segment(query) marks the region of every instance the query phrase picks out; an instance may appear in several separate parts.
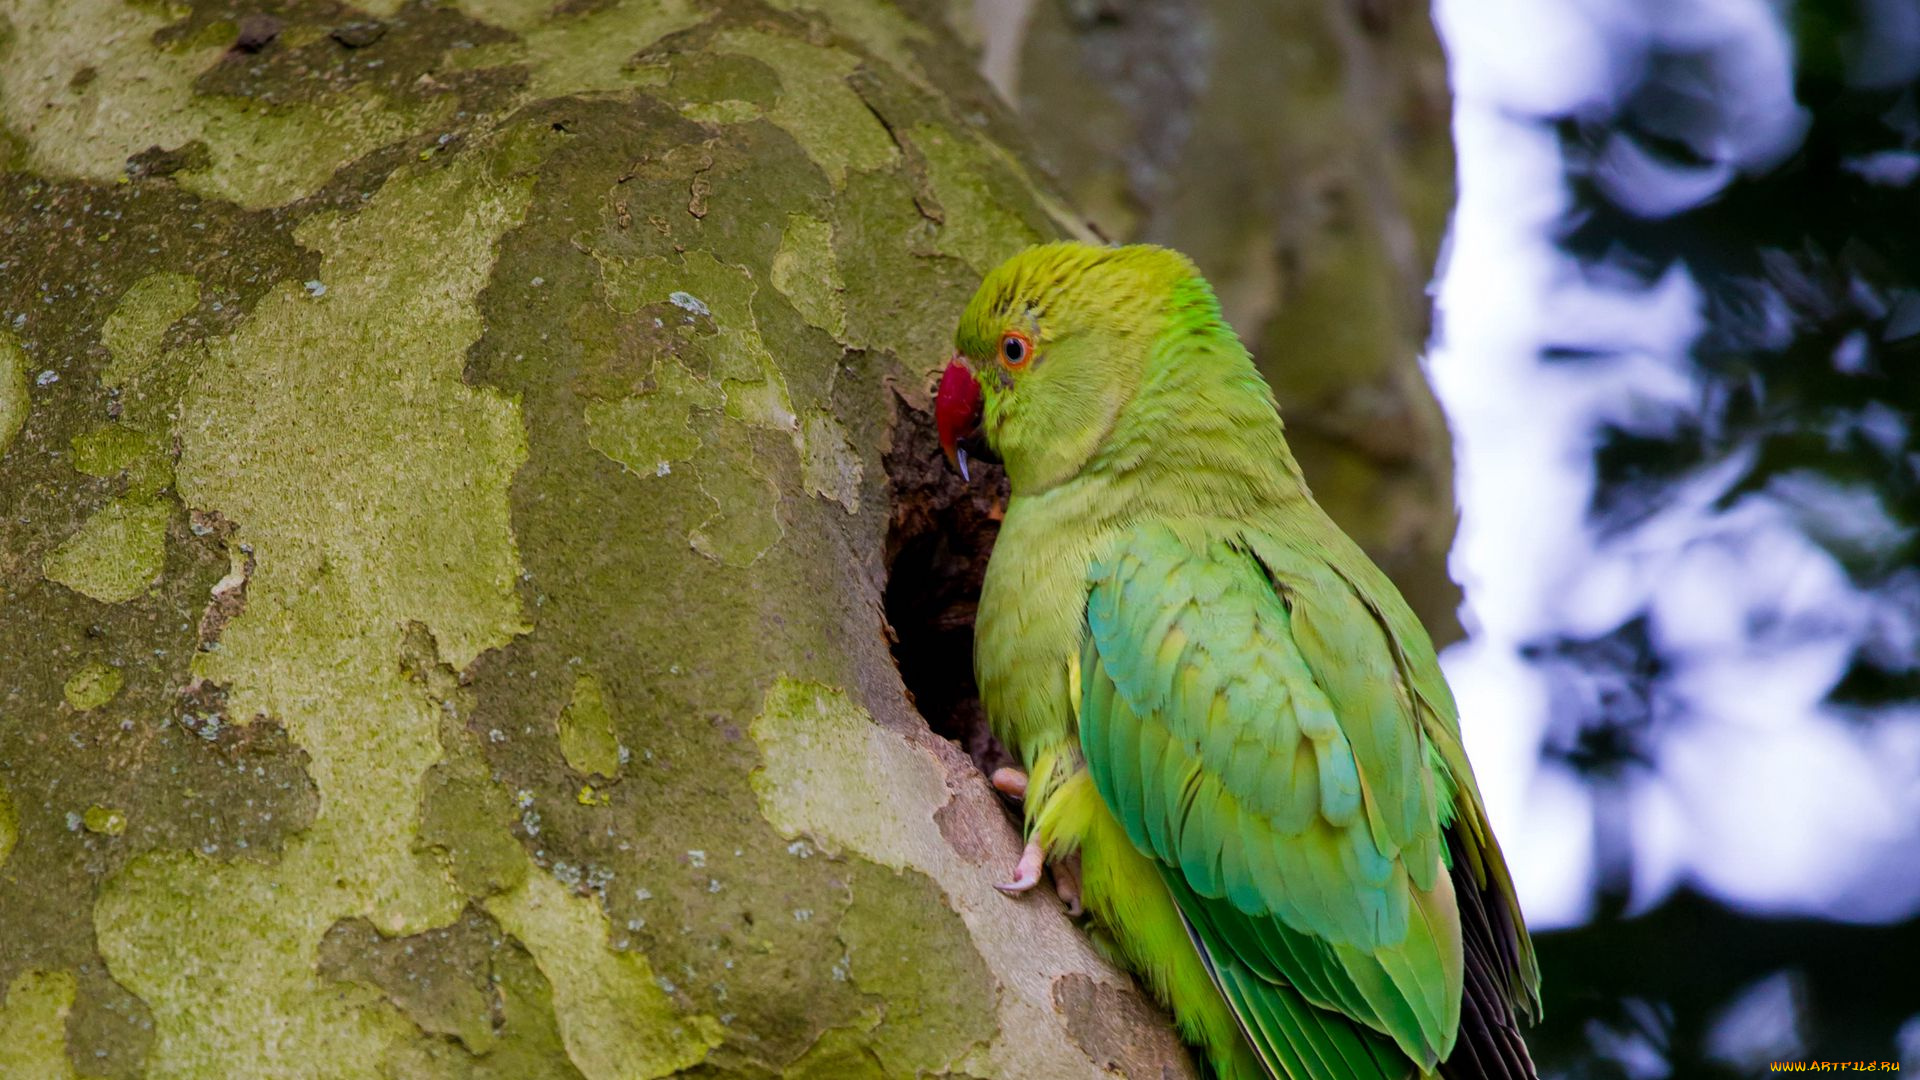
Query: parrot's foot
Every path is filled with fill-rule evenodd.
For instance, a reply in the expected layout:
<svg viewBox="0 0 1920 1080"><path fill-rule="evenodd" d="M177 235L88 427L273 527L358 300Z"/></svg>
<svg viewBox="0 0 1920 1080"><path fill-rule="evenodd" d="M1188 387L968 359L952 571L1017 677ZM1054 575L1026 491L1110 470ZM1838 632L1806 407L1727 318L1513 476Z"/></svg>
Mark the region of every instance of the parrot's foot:
<svg viewBox="0 0 1920 1080"><path fill-rule="evenodd" d="M1010 896L1018 896L1031 890L1039 881L1045 859L1043 850L1037 841L1029 840L1017 865L1013 881L1003 883L996 883L995 888Z"/></svg>
<svg viewBox="0 0 1920 1080"><path fill-rule="evenodd" d="M1068 915L1076 918L1085 913L1081 898L1081 887L1079 857L1077 853L1054 863L1050 867L1054 881L1056 893L1066 905Z"/></svg>
<svg viewBox="0 0 1920 1080"><path fill-rule="evenodd" d="M1032 890L1039 882L1043 869L1049 869L1045 851L1037 840L1029 840L1024 849L1011 882L996 883L995 888L1010 896L1020 896ZM1056 893L1065 904L1069 915L1077 918L1084 913L1081 898L1078 854L1074 854L1050 866ZM1024 799L1028 789L1028 775L1013 767L1003 767L993 771L989 778L990 784L1000 793L1013 799Z"/></svg>
<svg viewBox="0 0 1920 1080"><path fill-rule="evenodd" d="M1085 912L1082 906L1078 854L1072 855L1048 866L1044 848L1036 841L1028 841L1016 867L1014 880L995 884L995 888L1009 896L1020 896L1032 890L1039 882L1043 868L1051 870L1056 893L1064 903L1070 916L1078 917Z"/></svg>
<svg viewBox="0 0 1920 1080"><path fill-rule="evenodd" d="M993 771L989 778L990 784L1000 793L1016 799L1025 797L1028 786L1028 779L1025 773L1017 769L1009 767L1003 767Z"/></svg>

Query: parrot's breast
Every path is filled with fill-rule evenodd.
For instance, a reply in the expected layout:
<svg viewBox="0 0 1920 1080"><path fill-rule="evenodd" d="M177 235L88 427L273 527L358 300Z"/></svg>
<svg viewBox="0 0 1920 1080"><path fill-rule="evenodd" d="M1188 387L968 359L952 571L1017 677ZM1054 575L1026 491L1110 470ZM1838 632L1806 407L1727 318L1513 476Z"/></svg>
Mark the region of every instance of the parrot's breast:
<svg viewBox="0 0 1920 1080"><path fill-rule="evenodd" d="M998 739L1030 769L1042 753L1077 747L1077 722L1072 708L1071 674L1084 639L1088 570L1110 546L1118 531L1085 507L1070 484L1032 499L1013 498L987 570L976 619L975 673L991 728Z"/></svg>

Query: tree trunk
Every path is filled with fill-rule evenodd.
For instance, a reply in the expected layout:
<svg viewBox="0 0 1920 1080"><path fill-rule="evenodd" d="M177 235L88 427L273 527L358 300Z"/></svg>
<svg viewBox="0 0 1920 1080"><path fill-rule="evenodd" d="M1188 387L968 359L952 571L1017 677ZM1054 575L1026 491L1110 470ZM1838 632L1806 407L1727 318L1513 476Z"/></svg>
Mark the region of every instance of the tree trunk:
<svg viewBox="0 0 1920 1080"><path fill-rule="evenodd" d="M949 610L984 557L994 499L935 470L923 409L958 313L982 271L1022 245L1070 231L945 12L924 4L658 0L463 0L459 3L0 1L0 995L0 1075L125 1077L1192 1076L1169 1024L1046 895L1011 901L991 889L1017 858L1017 830L966 755L927 729L902 681L887 616ZM890 555L922 548L909 589L887 590ZM964 683L965 648L944 660L919 641L918 659Z"/></svg>

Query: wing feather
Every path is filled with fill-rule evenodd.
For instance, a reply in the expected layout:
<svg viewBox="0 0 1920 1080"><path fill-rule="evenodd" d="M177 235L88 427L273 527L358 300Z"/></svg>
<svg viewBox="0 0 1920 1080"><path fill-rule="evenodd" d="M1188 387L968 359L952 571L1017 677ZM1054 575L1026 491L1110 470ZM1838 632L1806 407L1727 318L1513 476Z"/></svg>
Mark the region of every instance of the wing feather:
<svg viewBox="0 0 1920 1080"><path fill-rule="evenodd" d="M1287 541L1268 533L1250 531L1245 537L1252 550L1275 577L1334 577L1345 589L1326 586L1323 591L1340 592L1357 601L1382 631L1402 688L1400 694L1429 745L1434 765L1428 772L1447 837L1423 838L1415 865L1428 866L1427 850L1437 851L1444 844L1463 912L1479 911L1482 917L1467 919L1462 932L1484 941L1490 983L1500 992L1506 1011L1539 1020L1539 969L1509 872L1489 826L1461 739L1457 709L1427 635L1385 575L1349 539L1326 523L1320 533ZM1516 1075L1532 1075L1531 1063L1513 1066Z"/></svg>
<svg viewBox="0 0 1920 1080"><path fill-rule="evenodd" d="M1440 816L1427 745L1383 633L1346 584L1327 571L1280 579L1244 541L1201 540L1159 525L1137 529L1092 572L1082 673L1081 743L1095 785L1137 848L1157 861L1219 986L1261 1057L1301 1078L1397 1077L1432 1068L1453 1049L1461 1008L1462 944L1456 901L1439 857Z"/></svg>

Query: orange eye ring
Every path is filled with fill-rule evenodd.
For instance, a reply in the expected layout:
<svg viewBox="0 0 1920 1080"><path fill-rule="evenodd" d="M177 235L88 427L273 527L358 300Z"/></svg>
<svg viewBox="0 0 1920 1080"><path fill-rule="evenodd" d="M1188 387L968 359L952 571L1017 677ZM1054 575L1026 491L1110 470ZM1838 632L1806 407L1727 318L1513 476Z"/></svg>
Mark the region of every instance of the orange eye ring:
<svg viewBox="0 0 1920 1080"><path fill-rule="evenodd" d="M1002 334L999 347L999 359L1004 366L1017 370L1025 367L1032 359L1034 353L1033 342L1027 333L1017 330L1008 330Z"/></svg>

